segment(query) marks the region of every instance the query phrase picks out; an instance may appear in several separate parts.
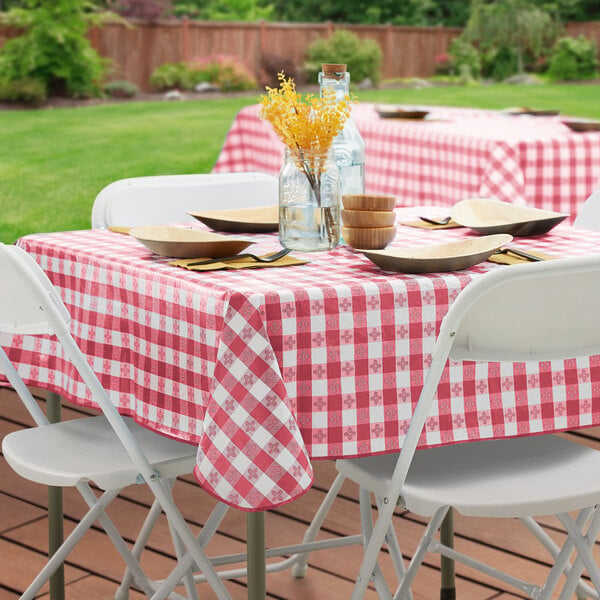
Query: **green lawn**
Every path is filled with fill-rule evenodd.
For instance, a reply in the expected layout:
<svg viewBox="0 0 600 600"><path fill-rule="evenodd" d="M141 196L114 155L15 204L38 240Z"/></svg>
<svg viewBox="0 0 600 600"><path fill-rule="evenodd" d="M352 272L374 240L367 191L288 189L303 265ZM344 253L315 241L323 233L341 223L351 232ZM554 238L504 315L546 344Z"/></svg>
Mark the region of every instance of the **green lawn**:
<svg viewBox="0 0 600 600"><path fill-rule="evenodd" d="M21 235L34 232L89 228L91 208L95 196L105 185L119 178L148 175L210 172L234 117L241 108L256 101L258 94L244 97L178 102L133 102L82 107L0 112L0 205L2 212L0 223L0 242L11 243ZM378 90L356 93L361 101L501 108L512 106L529 106L537 108L559 108L563 114L600 119L600 85L561 85L521 86L496 85L484 86Z"/></svg>

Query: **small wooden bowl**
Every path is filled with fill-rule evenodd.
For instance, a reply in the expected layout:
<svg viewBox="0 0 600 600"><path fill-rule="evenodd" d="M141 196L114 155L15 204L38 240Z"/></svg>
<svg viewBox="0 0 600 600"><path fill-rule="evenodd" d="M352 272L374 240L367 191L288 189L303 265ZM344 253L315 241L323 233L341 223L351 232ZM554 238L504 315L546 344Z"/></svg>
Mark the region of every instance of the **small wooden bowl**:
<svg viewBox="0 0 600 600"><path fill-rule="evenodd" d="M396 227L358 228L342 226L342 234L343 240L350 246L357 249L381 249L386 247L394 239L396 232Z"/></svg>
<svg viewBox="0 0 600 600"><path fill-rule="evenodd" d="M392 211L395 207L396 200L395 196L376 194L347 194L342 197L343 207L348 210L363 210L386 211Z"/></svg>
<svg viewBox="0 0 600 600"><path fill-rule="evenodd" d="M395 215L394 211L378 211L352 210L342 209L341 212L343 224L349 227L358 227L363 228L368 227L372 227L376 228L393 226L395 222Z"/></svg>

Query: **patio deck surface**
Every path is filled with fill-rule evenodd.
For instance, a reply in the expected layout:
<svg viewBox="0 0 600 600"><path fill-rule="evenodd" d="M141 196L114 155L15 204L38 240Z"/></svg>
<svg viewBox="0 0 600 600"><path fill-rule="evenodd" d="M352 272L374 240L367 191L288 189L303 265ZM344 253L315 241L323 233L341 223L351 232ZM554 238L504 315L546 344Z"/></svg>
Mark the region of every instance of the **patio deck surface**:
<svg viewBox="0 0 600 600"><path fill-rule="evenodd" d="M0 600L17 599L44 563L47 546L47 488L21 479L1 458L0 463ZM455 515L456 546L489 563L536 582L543 582L548 564L547 553L519 524L511 520L464 519ZM324 551L311 554L308 573L304 579L294 579L289 570L267 575L268 598L284 600L348 599L362 554L359 546ZM69 557L65 566L66 598L70 600L90 600L111 599L122 575L123 567L121 559L101 530L93 528L84 538ZM266 514L267 546L277 546L297 542L335 475L334 462L315 460L316 483L304 497L280 509ZM110 508L109 514L123 535L130 540L134 538L152 498L143 485L126 489ZM457 599L462 600L506 600L523 597L513 589L461 565L457 565ZM359 532L359 518L356 485L346 482L325 523L326 535L345 535ZM201 525L214 505L214 501L190 477L177 482L174 493L179 506L190 523ZM152 535L148 550L144 553L142 564L150 574L160 577L169 572L175 561L166 522L162 520ZM245 548L245 513L230 510L208 550L211 555L243 552ZM0 438L9 432L29 424L30 420L13 391L0 389ZM434 600L439 597L439 557L430 554L413 587L415 600ZM409 513L398 509L395 524L405 556L410 556L423 530L423 520ZM70 531L85 510L84 504L75 490L67 489L64 496L65 532ZM588 428L568 435L584 443L600 449L600 428ZM246 598L245 579L229 581L227 586L235 600ZM564 535L557 519L547 518L543 522L551 536L559 541ZM63 418L74 418L82 414L81 410L67 406L63 410ZM207 586L199 584L200 598L215 598ZM385 572L392 574L391 564L386 555L381 562ZM134 590L129 597L135 600L145 597ZM366 596L371 600L378 597L371 589ZM43 393L37 390L39 396L43 404ZM48 598L47 589L41 597Z"/></svg>

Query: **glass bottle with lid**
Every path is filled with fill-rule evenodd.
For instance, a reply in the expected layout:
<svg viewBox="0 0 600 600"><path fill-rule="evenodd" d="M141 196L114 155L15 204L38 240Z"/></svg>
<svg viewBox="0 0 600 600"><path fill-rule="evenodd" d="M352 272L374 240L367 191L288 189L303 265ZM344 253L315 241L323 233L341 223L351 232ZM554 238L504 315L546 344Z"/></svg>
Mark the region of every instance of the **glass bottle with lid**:
<svg viewBox="0 0 600 600"><path fill-rule="evenodd" d="M364 141L351 116L342 130L333 141L332 148L334 159L339 171L340 191L340 196L346 194L360 194L365 192L365 150ZM346 64L322 64L322 70L319 74L319 82L321 96L324 89L329 88L333 89L339 101L349 94L350 74L346 71Z"/></svg>

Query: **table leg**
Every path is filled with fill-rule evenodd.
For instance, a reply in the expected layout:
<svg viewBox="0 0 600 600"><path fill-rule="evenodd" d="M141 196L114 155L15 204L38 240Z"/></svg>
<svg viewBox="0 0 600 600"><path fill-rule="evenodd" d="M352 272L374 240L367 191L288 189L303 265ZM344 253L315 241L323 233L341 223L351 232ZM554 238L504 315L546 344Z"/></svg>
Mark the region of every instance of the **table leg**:
<svg viewBox="0 0 600 600"><path fill-rule="evenodd" d="M441 579L440 600L456 600L455 575L455 564L453 559L441 556ZM454 539L453 510L451 507L440 527L440 542L445 545L454 548Z"/></svg>
<svg viewBox="0 0 600 600"><path fill-rule="evenodd" d="M62 543L64 538L63 525L63 491L61 487L48 486L48 524L49 546L49 556L53 555ZM64 567L61 565L49 580L50 590L50 600L65 600L65 590ZM49 392L46 395L46 413L47 417L50 422L59 422L61 419L61 397L57 394Z"/></svg>
<svg viewBox="0 0 600 600"><path fill-rule="evenodd" d="M247 533L247 572L248 600L266 600L266 568L265 545L265 517L264 512L248 512L246 517Z"/></svg>

